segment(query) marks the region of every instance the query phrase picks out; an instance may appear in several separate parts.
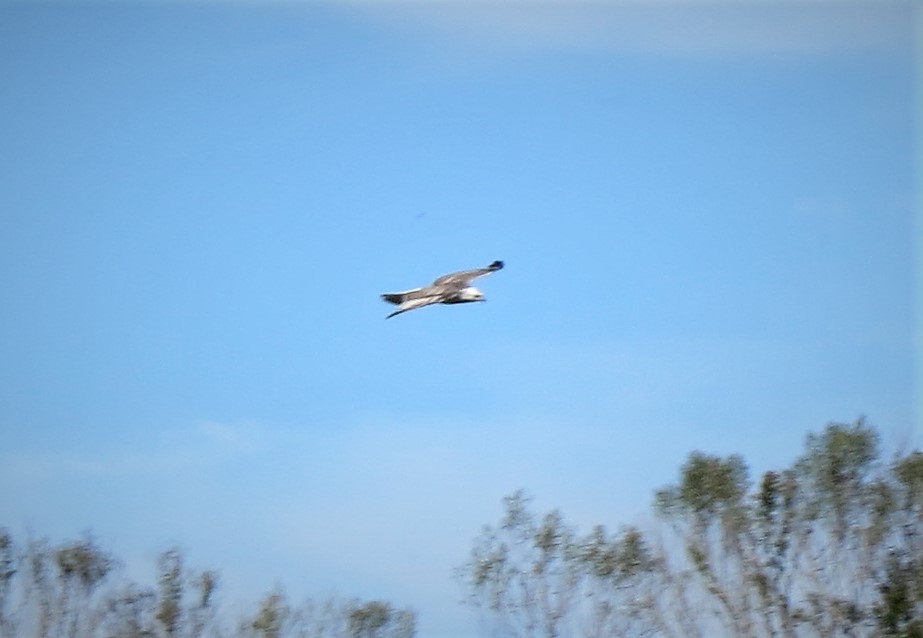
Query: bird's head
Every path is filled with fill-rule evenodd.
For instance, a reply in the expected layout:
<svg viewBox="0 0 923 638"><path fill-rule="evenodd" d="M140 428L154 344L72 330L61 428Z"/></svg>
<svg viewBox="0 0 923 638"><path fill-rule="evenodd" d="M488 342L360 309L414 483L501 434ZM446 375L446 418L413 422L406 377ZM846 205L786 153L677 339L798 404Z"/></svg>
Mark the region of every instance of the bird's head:
<svg viewBox="0 0 923 638"><path fill-rule="evenodd" d="M465 302L471 302L486 301L486 297L481 291L474 287L469 286L459 291L459 300Z"/></svg>

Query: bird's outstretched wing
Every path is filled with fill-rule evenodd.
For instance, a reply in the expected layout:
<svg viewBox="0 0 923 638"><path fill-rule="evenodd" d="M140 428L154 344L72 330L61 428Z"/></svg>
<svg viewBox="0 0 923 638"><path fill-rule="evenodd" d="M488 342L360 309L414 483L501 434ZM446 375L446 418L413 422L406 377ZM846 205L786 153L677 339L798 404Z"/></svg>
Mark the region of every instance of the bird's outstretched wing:
<svg viewBox="0 0 923 638"><path fill-rule="evenodd" d="M452 304L483 300L483 295L477 290L475 296L469 295L465 297L464 293L472 280L503 268L503 262L498 260L484 268L457 272L445 275L437 279L429 286L396 293L386 293L381 295L382 300L399 307L385 318L390 318L404 312L429 305L440 303Z"/></svg>
<svg viewBox="0 0 923 638"><path fill-rule="evenodd" d="M448 289L459 289L467 287L470 282L475 279L489 274L503 268L503 261L493 261L489 266L484 268L455 272L440 277L433 282L432 287L440 287Z"/></svg>
<svg viewBox="0 0 923 638"><path fill-rule="evenodd" d="M388 315L387 315L386 319L390 318L407 311L433 304L440 303L444 297L437 295L429 296L419 297L408 299L400 304L396 310Z"/></svg>

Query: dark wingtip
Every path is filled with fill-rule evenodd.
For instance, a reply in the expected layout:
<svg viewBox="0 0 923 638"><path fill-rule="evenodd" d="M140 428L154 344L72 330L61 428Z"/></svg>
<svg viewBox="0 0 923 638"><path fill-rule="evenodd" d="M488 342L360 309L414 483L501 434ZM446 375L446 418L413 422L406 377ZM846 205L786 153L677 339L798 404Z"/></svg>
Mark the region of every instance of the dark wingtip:
<svg viewBox="0 0 923 638"><path fill-rule="evenodd" d="M493 262L487 267L491 270L498 270L503 268L505 263L501 260L497 260Z"/></svg>

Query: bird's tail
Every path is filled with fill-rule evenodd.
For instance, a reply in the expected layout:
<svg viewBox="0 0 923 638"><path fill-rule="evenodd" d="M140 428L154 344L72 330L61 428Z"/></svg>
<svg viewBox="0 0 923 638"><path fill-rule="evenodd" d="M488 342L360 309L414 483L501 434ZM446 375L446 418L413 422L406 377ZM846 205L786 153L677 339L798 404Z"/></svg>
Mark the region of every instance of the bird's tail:
<svg viewBox="0 0 923 638"><path fill-rule="evenodd" d="M381 295L382 300L397 305L402 304L405 298L406 293L386 293Z"/></svg>

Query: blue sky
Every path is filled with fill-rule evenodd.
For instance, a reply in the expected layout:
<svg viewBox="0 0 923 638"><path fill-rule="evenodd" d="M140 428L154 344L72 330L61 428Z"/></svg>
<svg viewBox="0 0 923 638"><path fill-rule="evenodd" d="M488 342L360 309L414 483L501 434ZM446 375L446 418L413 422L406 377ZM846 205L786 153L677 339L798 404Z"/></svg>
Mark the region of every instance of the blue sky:
<svg viewBox="0 0 923 638"><path fill-rule="evenodd" d="M0 2L0 491L0 524L61 540L90 528L143 579L153 572L156 552L177 543L195 566L221 568L227 606L282 584L293 598L337 592L415 607L423 636L469 636L475 624L450 576L482 526L499 518L501 497L523 487L582 527L644 521L653 490L672 480L688 452L742 453L756 472L792 461L808 431L865 414L893 444L920 440L920 411L914 412L914 205L914 20L911 3L451 3ZM497 260L508 267L482 282L487 304L427 308L389 320L378 294L422 285L447 272Z"/></svg>

